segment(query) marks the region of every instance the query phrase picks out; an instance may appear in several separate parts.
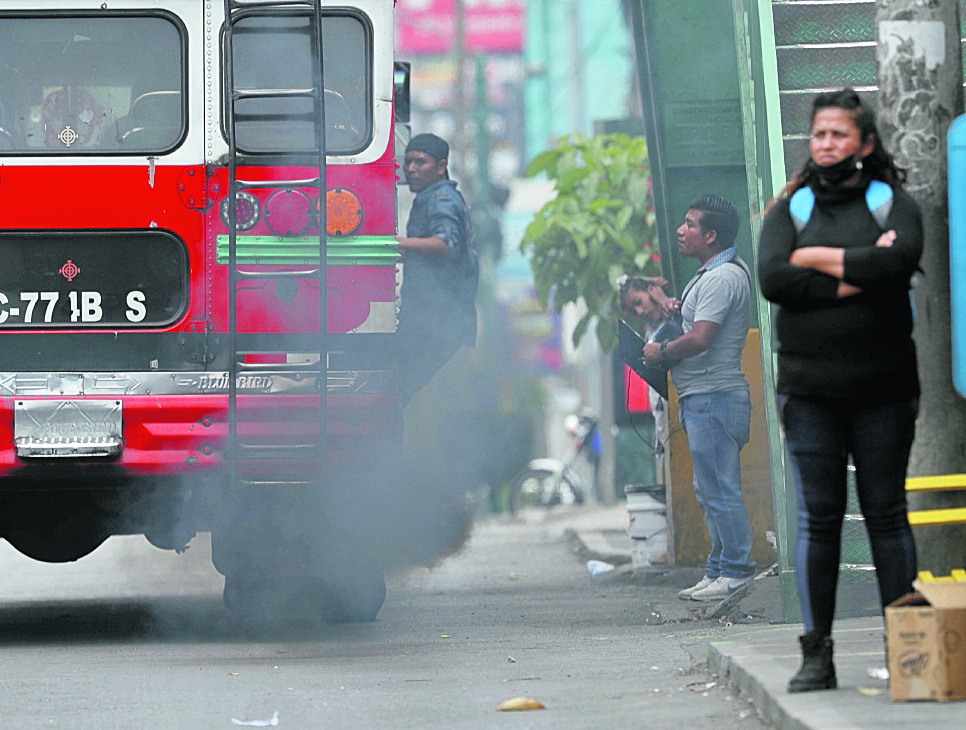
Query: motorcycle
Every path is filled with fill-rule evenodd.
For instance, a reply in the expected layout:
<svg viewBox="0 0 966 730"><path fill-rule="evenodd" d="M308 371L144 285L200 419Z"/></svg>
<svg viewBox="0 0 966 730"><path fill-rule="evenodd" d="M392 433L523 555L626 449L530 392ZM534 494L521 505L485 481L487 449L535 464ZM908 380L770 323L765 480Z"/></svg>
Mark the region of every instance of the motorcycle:
<svg viewBox="0 0 966 730"><path fill-rule="evenodd" d="M599 418L586 410L565 418L565 427L572 438L570 450L565 459L539 458L530 461L526 469L514 480L507 505L511 514L515 514L521 509L532 507L548 508L558 505L579 505L585 501L586 490L581 477L574 467L578 457L585 456L595 467L599 453Z"/></svg>

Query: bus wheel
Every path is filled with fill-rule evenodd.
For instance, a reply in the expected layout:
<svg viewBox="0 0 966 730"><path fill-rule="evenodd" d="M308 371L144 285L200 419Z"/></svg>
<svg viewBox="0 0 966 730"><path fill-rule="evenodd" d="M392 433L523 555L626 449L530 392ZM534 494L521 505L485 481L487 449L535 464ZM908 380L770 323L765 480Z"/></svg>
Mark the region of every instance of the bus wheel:
<svg viewBox="0 0 966 730"><path fill-rule="evenodd" d="M268 622L276 622L279 617L274 611L279 607L271 605L270 599L271 592L264 590L264 586L250 576L238 571L233 571L226 574L223 592L223 602L226 608L235 618L252 625Z"/></svg>
<svg viewBox="0 0 966 730"><path fill-rule="evenodd" d="M324 619L333 623L358 623L375 621L386 597L386 588L384 572L380 567L375 566L357 567L352 573L324 578L322 582L322 591L325 596L320 607Z"/></svg>
<svg viewBox="0 0 966 730"><path fill-rule="evenodd" d="M359 572L350 578L341 577L337 580L305 578L297 583L287 581L280 583L264 577L259 578L243 571L231 571L226 575L223 596L224 605L235 618L248 625L265 628L277 627L288 624L336 624L370 622L375 620L386 596L385 580L381 570L370 569Z"/></svg>

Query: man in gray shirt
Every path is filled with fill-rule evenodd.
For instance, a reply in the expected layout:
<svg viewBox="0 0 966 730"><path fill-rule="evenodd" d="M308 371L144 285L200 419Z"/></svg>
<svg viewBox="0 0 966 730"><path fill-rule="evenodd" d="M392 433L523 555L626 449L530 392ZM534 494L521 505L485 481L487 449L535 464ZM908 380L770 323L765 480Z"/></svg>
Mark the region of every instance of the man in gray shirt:
<svg viewBox="0 0 966 730"><path fill-rule="evenodd" d="M746 506L741 493L740 450L748 442L750 425L750 389L741 368L741 355L750 322L750 275L746 265L738 257L734 242L741 222L733 204L716 195L703 195L692 202L682 225L677 231L679 253L697 259L702 264L681 295L680 306L684 335L668 342L647 344L642 351L646 364L667 359L674 363L669 371L678 393L681 423L687 435L692 458L695 494L704 512L711 545L703 580L677 594L684 600L712 601L725 598L752 579L756 565L750 559L752 540Z"/></svg>

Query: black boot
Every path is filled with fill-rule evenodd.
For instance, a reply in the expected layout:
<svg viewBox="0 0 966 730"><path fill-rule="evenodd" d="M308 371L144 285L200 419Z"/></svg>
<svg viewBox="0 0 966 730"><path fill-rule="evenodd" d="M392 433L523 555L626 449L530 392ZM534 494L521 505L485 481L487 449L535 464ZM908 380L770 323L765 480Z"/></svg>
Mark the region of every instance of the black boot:
<svg viewBox="0 0 966 730"><path fill-rule="evenodd" d="M833 641L829 635L816 631L812 631L798 638L802 647L803 659L802 666L789 682L788 689L789 693L829 689L834 689L838 686L832 658L833 654Z"/></svg>

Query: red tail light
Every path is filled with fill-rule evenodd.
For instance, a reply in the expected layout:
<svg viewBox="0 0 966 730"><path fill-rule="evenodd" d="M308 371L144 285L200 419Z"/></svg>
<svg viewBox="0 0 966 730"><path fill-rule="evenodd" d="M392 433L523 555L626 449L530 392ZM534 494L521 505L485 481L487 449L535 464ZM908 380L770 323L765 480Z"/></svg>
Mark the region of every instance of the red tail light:
<svg viewBox="0 0 966 730"><path fill-rule="evenodd" d="M284 189L275 192L266 200L264 217L267 227L278 236L296 236L305 233L309 228L312 218L312 203L308 196L297 190Z"/></svg>

